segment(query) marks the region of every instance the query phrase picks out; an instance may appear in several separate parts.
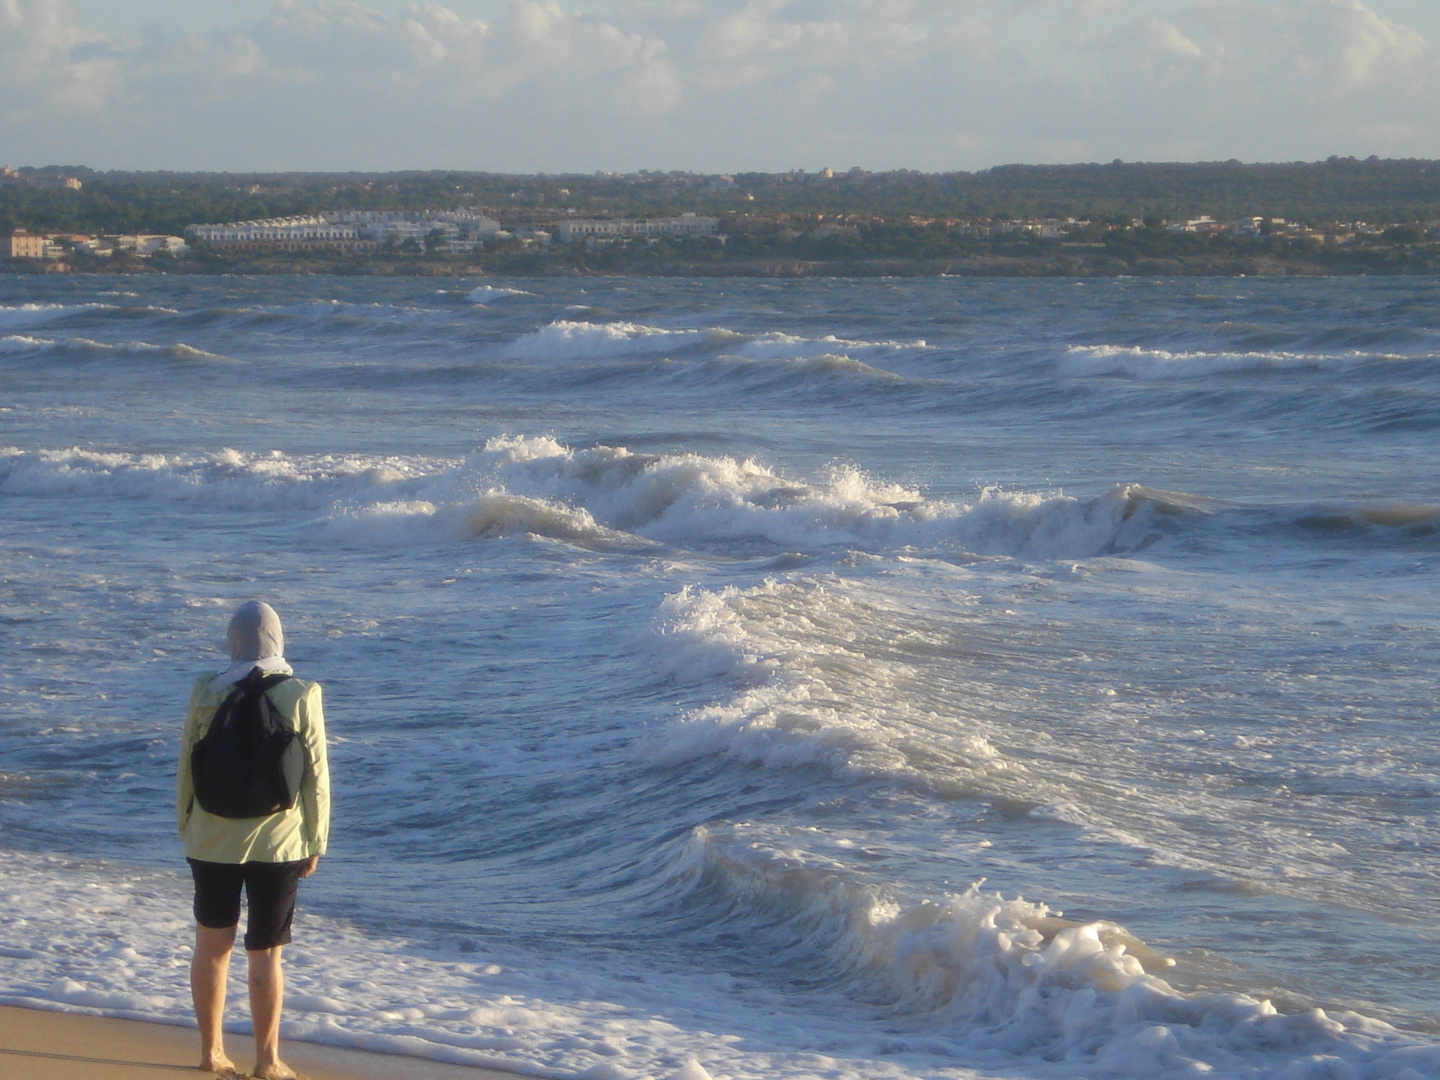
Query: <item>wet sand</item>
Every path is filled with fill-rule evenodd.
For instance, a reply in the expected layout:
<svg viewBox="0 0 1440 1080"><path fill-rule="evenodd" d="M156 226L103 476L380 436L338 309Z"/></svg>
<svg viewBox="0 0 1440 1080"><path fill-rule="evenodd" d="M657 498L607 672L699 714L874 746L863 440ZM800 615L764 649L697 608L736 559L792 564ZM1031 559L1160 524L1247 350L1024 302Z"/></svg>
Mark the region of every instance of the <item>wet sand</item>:
<svg viewBox="0 0 1440 1080"><path fill-rule="evenodd" d="M209 1077L196 1068L199 1052L198 1035L193 1028L46 1011L0 1006L0 1076L9 1080L178 1080L185 1077ZM517 1080L517 1073L436 1063L422 1059L378 1054L293 1041L282 1043L282 1058L307 1080ZM241 1070L253 1066L253 1050L248 1035L228 1035L226 1048Z"/></svg>

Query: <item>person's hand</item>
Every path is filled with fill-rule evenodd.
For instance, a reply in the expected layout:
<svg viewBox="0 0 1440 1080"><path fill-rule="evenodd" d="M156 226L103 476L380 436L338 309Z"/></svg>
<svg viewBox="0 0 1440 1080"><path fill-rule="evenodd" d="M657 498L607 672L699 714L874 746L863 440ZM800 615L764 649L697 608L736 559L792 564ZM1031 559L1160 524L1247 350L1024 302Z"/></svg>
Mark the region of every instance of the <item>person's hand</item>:
<svg viewBox="0 0 1440 1080"><path fill-rule="evenodd" d="M317 869L320 856L314 855L307 859L305 865L300 874L300 878L306 878L313 874Z"/></svg>

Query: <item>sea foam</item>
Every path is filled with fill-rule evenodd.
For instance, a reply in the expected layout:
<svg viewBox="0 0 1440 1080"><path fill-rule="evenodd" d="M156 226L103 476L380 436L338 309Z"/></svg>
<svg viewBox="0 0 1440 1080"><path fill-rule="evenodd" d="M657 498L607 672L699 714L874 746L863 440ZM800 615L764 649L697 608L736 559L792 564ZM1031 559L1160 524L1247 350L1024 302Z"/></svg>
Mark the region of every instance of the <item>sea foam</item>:
<svg viewBox="0 0 1440 1080"><path fill-rule="evenodd" d="M697 590L688 587L662 601L651 638L657 671L681 685L717 683L724 689L716 701L683 714L647 744L644 752L657 764L670 765L716 755L767 768L824 767L840 778L861 782L882 779L954 799L1010 791L1006 777L1026 770L994 750L985 721L978 716L932 717L905 691L919 673L891 643L896 635L915 635L916 621L893 609L881 592L828 575L818 579L770 580L749 589ZM1039 787L1025 783L1017 794L1040 796Z"/></svg>

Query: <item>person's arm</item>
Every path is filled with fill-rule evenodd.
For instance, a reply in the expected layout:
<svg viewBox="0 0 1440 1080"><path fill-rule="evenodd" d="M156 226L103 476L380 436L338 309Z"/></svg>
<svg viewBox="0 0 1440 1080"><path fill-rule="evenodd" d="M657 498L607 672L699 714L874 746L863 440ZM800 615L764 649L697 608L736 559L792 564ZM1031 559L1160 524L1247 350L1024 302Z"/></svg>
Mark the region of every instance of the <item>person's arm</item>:
<svg viewBox="0 0 1440 1080"><path fill-rule="evenodd" d="M197 738L199 714L199 701L205 679L197 679L192 691L182 732L177 770L176 795L177 826L180 837L184 838L194 803L194 790L190 759L192 750Z"/></svg>
<svg viewBox="0 0 1440 1080"><path fill-rule="evenodd" d="M305 827L307 857L312 861L306 873L313 872L315 861L325 853L328 843L330 804L330 789L321 686L313 683L298 703L298 726L306 753L307 767L300 794Z"/></svg>

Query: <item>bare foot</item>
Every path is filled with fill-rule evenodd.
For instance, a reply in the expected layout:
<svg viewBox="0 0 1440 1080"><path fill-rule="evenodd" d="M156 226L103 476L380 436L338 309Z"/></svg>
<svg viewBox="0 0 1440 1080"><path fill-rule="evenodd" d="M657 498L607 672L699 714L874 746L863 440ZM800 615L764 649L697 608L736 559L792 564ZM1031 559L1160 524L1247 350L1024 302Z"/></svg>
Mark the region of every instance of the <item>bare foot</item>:
<svg viewBox="0 0 1440 1080"><path fill-rule="evenodd" d="M213 1073L222 1076L232 1076L239 1075L239 1071L233 1062L224 1053L214 1053L209 1058L202 1061L198 1068L202 1071Z"/></svg>
<svg viewBox="0 0 1440 1080"><path fill-rule="evenodd" d="M298 1080L297 1074L287 1065L281 1061L277 1060L265 1066L258 1065L252 1075L259 1080Z"/></svg>

